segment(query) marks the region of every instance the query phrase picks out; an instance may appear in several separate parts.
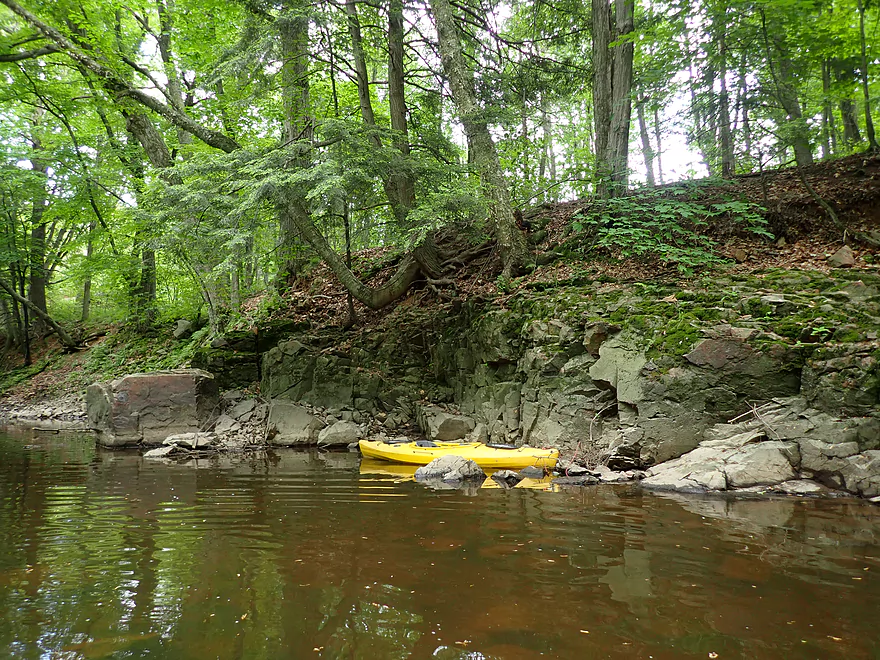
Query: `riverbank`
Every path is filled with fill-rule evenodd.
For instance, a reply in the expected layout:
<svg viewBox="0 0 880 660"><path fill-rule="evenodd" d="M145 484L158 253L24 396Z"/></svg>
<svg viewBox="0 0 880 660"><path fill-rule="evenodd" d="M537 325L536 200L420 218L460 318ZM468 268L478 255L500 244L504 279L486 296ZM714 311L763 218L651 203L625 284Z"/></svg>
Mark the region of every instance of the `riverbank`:
<svg viewBox="0 0 880 660"><path fill-rule="evenodd" d="M465 438L560 449L566 471L582 470L585 484L601 469L647 472L646 487L722 492L776 487L807 480L819 485L796 484L790 488L825 493L825 488L871 498L880 496L880 256L868 239L880 230L880 159L855 157L812 168L804 174L863 242L843 246L838 227L786 171L732 181L668 186L625 202L644 214L637 219L615 212L603 226L594 224L598 203L591 200L545 205L523 214L535 261L522 276L507 281L495 276L499 264L494 249L450 228L437 237L441 251L463 256L447 279L417 283L401 301L377 312L355 304L351 319L346 293L323 265L315 267L274 301L251 304L220 334L172 322L152 339L112 329L87 350L74 355L46 354L41 365L8 387L3 402L19 419L82 418L79 396L92 381L108 382L125 374L188 366L206 370L222 390L241 393L213 411L210 423L189 430L232 433L232 445L299 446L349 444L361 437ZM356 256L354 270L373 285L389 279L400 256L376 249ZM675 215L663 225L684 230L681 241L650 232L652 251L640 253L627 232L652 226L651 208ZM682 217L704 213L705 225L684 226ZM243 401L254 401L244 420L231 413ZM439 431L441 415L452 419L453 437ZM756 194L766 203L759 214Z"/></svg>

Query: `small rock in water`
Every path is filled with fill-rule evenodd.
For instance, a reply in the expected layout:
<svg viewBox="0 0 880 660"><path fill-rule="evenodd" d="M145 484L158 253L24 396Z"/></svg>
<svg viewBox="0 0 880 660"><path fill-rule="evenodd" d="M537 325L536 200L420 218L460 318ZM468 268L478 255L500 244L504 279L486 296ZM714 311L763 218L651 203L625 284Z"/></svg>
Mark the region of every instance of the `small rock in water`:
<svg viewBox="0 0 880 660"><path fill-rule="evenodd" d="M568 485L579 486L594 485L599 483L599 479L597 477L587 474L575 477L560 477L553 480L553 483L559 485Z"/></svg>
<svg viewBox="0 0 880 660"><path fill-rule="evenodd" d="M175 444L152 449L144 453L144 458L164 458L178 450L178 448Z"/></svg>
<svg viewBox="0 0 880 660"><path fill-rule="evenodd" d="M799 480L791 480L780 483L773 487L773 491L794 495L822 495L830 493L830 489L816 482L809 480L797 479Z"/></svg>
<svg viewBox="0 0 880 660"><path fill-rule="evenodd" d="M439 479L446 482L476 480L484 481L486 475L476 462L459 456L447 455L436 458L426 465L417 469L414 476L416 480Z"/></svg>
<svg viewBox="0 0 880 660"><path fill-rule="evenodd" d="M561 473L565 476L571 477L584 475L591 472L585 467L572 462L557 466L557 471Z"/></svg>
<svg viewBox="0 0 880 660"><path fill-rule="evenodd" d="M196 433L189 433L177 434L169 436L163 441L163 445L176 445L179 447L186 447L192 449L201 449L213 446L217 441L217 437L215 433L207 432L200 432Z"/></svg>
<svg viewBox="0 0 880 660"><path fill-rule="evenodd" d="M543 468L532 466L527 466L519 471L518 475L522 478L526 478L539 479L544 477L545 473Z"/></svg>
<svg viewBox="0 0 880 660"><path fill-rule="evenodd" d="M492 474L491 477L496 482L505 487L510 488L519 483L523 478L517 473L511 470L499 470Z"/></svg>

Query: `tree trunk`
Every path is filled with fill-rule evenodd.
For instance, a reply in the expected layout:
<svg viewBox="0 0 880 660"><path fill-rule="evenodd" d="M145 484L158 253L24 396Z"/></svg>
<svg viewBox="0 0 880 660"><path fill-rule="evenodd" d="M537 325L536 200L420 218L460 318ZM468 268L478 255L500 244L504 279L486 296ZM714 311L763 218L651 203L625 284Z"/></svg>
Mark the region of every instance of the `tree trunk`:
<svg viewBox="0 0 880 660"><path fill-rule="evenodd" d="M614 0L613 12L608 0L592 0L594 79L593 91L596 140L596 197L604 198L625 193L628 181L628 158L633 70L634 44L627 36L633 31L634 0Z"/></svg>
<svg viewBox="0 0 880 660"><path fill-rule="evenodd" d="M166 92L172 107L181 114L185 114L185 100L178 70L174 60L172 46L174 0L155 0L160 24L160 32L157 38L160 55L167 80ZM179 144L187 145L192 143L192 135L184 129L178 127L177 131Z"/></svg>
<svg viewBox="0 0 880 660"><path fill-rule="evenodd" d="M30 223L30 238L28 250L28 270L29 274L28 293L28 300L44 313L48 315L46 293L48 275L47 268L46 222L44 217L48 201L47 183L48 171L48 164L41 160L42 144L37 132L41 117L46 112L41 108L36 108L33 115L31 137L33 154L30 159L32 171L39 174L40 184L32 200ZM43 330L41 317L37 316L33 321L34 330L39 334Z"/></svg>
<svg viewBox="0 0 880 660"><path fill-rule="evenodd" d="M558 200L558 191L556 186L557 178L557 167L553 139L553 125L551 116L548 110L546 100L542 99L541 113L543 145L541 166L541 178L547 176L548 179L549 199L554 202Z"/></svg>
<svg viewBox="0 0 880 660"><path fill-rule="evenodd" d="M843 127L843 141L849 148L853 148L861 141L861 137L856 114L856 107L852 99L845 98L839 101L839 108L841 115Z"/></svg>
<svg viewBox="0 0 880 660"><path fill-rule="evenodd" d="M29 268L29 276L28 297L30 302L44 313L48 313L46 293L47 278L46 261L46 224L44 217L47 201L47 196L44 185L32 200L30 243L28 252ZM34 171L46 176L48 171L48 166L32 158L32 166ZM35 329L39 332L39 316L34 322Z"/></svg>
<svg viewBox="0 0 880 660"><path fill-rule="evenodd" d="M720 85L719 106L719 123L721 158L721 177L730 179L735 173L735 161L733 141L731 130L731 122L729 96L727 84L727 50L726 39L727 33L726 4L722 5L724 17L719 28Z"/></svg>
<svg viewBox="0 0 880 660"><path fill-rule="evenodd" d="M793 148L797 165L801 167L813 164L813 157L806 123L804 119L798 95L793 83L794 78L792 74L793 67L792 62L783 45L774 39L774 44L778 53L778 73L774 65L774 60L765 12L760 10L762 33L769 65L775 88L775 95L786 113L790 137L788 141Z"/></svg>
<svg viewBox="0 0 880 660"><path fill-rule="evenodd" d="M687 59L688 86L691 106L690 111L693 124L693 128L690 138L690 142L696 145L709 175L714 175L714 161L707 152L705 135L708 130L706 118L697 93L696 76L693 69L694 56L690 54L691 47L690 34L686 28L684 34L684 41L689 55Z"/></svg>
<svg viewBox="0 0 880 660"><path fill-rule="evenodd" d="M58 324L45 312L25 297L16 292L12 286L4 280L0 278L0 287L14 299L31 311L45 323L49 327L56 332L63 345L69 348L76 348L77 344L63 328Z"/></svg>
<svg viewBox="0 0 880 660"><path fill-rule="evenodd" d="M96 226L95 222L91 222L89 229L89 237L87 242L86 255L86 263L89 270L84 279L80 322L85 323L90 318L91 294L92 279L90 274L91 266L91 260L94 248L92 236L95 230Z"/></svg>
<svg viewBox="0 0 880 660"><path fill-rule="evenodd" d="M357 85L359 103L362 117L366 125L371 126L376 125L370 94L368 73L362 43L361 29L356 6L355 0L346 0L345 6L352 45L352 53ZM375 143L380 144L378 136L373 134L372 138Z"/></svg>
<svg viewBox="0 0 880 660"><path fill-rule="evenodd" d="M861 141L861 137L856 112L856 106L850 95L855 91L854 86L857 79L853 60L842 60L838 59L833 61L834 74L838 89L843 91L838 104L843 128L843 141L846 148L852 149Z"/></svg>
<svg viewBox="0 0 880 660"><path fill-rule="evenodd" d="M284 4L285 11L277 21L280 36L283 61L281 69L281 87L284 116L284 140L288 143L299 141L311 144L313 137L313 121L311 113L309 74L309 31L308 4L300 0L295 0ZM279 245L278 254L279 282L289 282L298 272L298 255L303 251L298 243L299 235L294 220L290 218L286 201L282 201L279 211ZM309 155L303 155L289 165L294 168L308 167L310 160Z"/></svg>
<svg viewBox="0 0 880 660"><path fill-rule="evenodd" d="M642 150L646 168L646 180L648 186L653 187L656 185L654 174L654 153L651 144L646 122L644 108L645 100L644 96L637 105L637 115L642 146Z"/></svg>
<svg viewBox="0 0 880 660"><path fill-rule="evenodd" d="M475 95L473 74L467 67L461 48L460 38L449 0L431 0L430 4L436 25L441 62L448 82L473 155L474 163L481 177L481 186L489 204L489 217L494 225L502 262L502 276L511 277L525 262L528 252L525 238L516 225L511 204L508 186L503 174L495 144Z"/></svg>
<svg viewBox="0 0 880 660"><path fill-rule="evenodd" d="M352 45L352 49L361 115L365 125L369 127L376 127L375 116L371 101L368 72L362 44L361 29L356 7L355 0L346 0L345 6ZM414 202L412 185L407 188L405 181L390 174L383 176L383 187L398 225L402 228L407 228L406 218ZM393 102L396 106L397 117L392 119L397 122L397 129L405 136L407 127L402 98L398 98ZM393 84L397 94L402 95L403 91L403 71L393 73L401 78ZM382 149L383 145L378 133L372 132L371 140L377 149ZM409 146L407 142L404 149L409 153ZM389 75L392 75L391 65L389 60ZM406 200L400 197L402 193L407 196ZM403 140L398 139L398 148ZM389 36L391 28L389 18ZM402 41L400 47L402 59Z"/></svg>
<svg viewBox="0 0 880 660"><path fill-rule="evenodd" d="M743 141L745 152L747 159L752 159L752 135L749 108L749 93L746 70L746 54L744 51L741 57L739 68L738 103L740 108L742 123Z"/></svg>
<svg viewBox="0 0 880 660"><path fill-rule="evenodd" d="M822 87L823 91L822 122L823 158L827 159L837 152L836 133L834 122L834 116L831 95L830 61L826 60L822 60Z"/></svg>
<svg viewBox="0 0 880 660"><path fill-rule="evenodd" d="M615 0L615 21L616 25L614 53L614 68L612 92L612 114L610 139L613 195L625 194L628 184L629 170L628 166L629 136L631 121L634 44L632 39L626 37L634 31L634 0Z"/></svg>
<svg viewBox="0 0 880 660"><path fill-rule="evenodd" d="M156 258L155 250L151 244L151 233L145 228L138 230L137 241L141 250L141 266L139 279L135 287L135 315L139 326L143 329L151 327L155 322L157 315L156 303L157 281ZM149 118L144 113L127 113L126 118L126 129L140 143L152 166L158 170L161 177L170 184L181 184L180 176L173 170L173 160L164 139Z"/></svg>
<svg viewBox="0 0 880 660"><path fill-rule="evenodd" d="M333 249L312 221L307 209L298 199L289 201L288 216L302 236L327 264L345 287L357 299L371 309L380 309L402 296L421 271L418 263L412 255L405 255L394 276L382 287L374 288L368 287L358 280L342 259Z"/></svg>
<svg viewBox="0 0 880 660"><path fill-rule="evenodd" d="M658 178L660 185L664 185L664 180L662 162L662 157L661 126L659 114L659 109L656 104L654 107L654 126L655 138L657 146L656 157Z"/></svg>
<svg viewBox="0 0 880 660"><path fill-rule="evenodd" d="M389 93L389 106L391 126L396 133L395 146L406 159L410 154L410 146L408 136L408 125L406 113L405 90L404 45L404 0L390 0L389 8L388 29L389 58L388 63ZM407 172L400 172L392 170L391 181L397 190L397 197L402 208L410 211L415 205L415 183L413 177Z"/></svg>
<svg viewBox="0 0 880 660"><path fill-rule="evenodd" d="M868 61L866 53L865 22L865 5L864 0L857 0L857 6L859 15L860 35L861 72L864 101L865 120L866 132L869 143L869 149L876 150L880 150L876 137L873 122L871 110L871 102L869 86L869 80Z"/></svg>
<svg viewBox="0 0 880 660"><path fill-rule="evenodd" d="M612 41L611 16L611 6L608 0L592 0L591 10L592 16L593 101L595 162L595 194L599 199L608 197L610 188L611 166L607 159L612 111L613 56L610 45Z"/></svg>

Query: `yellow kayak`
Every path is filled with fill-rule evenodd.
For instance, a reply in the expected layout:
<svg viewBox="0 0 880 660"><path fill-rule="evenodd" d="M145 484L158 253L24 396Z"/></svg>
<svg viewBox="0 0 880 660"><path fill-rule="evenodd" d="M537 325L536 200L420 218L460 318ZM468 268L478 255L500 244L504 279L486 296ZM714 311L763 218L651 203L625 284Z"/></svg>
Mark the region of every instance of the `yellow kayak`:
<svg viewBox="0 0 880 660"><path fill-rule="evenodd" d="M510 449L493 447L477 442L424 442L388 443L360 439L359 446L363 456L389 461L414 465L426 465L434 459L446 455L455 455L472 460L484 469L520 469L530 466L553 468L558 458L558 450L549 450L526 447Z"/></svg>

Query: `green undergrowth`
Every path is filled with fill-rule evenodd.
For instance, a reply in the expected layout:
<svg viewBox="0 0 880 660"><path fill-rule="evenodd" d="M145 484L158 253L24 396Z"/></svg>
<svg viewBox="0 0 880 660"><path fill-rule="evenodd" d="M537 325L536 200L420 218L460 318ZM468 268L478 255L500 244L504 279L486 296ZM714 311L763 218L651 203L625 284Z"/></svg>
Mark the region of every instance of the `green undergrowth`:
<svg viewBox="0 0 880 660"><path fill-rule="evenodd" d="M570 226L570 235L560 248L560 252L566 257L581 257L612 253L623 258L653 258L676 267L679 272L689 275L700 269L718 266L726 260L718 254L716 241L710 234L710 230L720 234L745 233L773 239L765 217L766 209L757 204L740 199L734 190L720 201L708 202L701 198L700 191L693 186L681 185L656 189L645 189L626 196L594 202L576 214Z"/></svg>
<svg viewBox="0 0 880 660"><path fill-rule="evenodd" d="M0 395L3 395L11 389L50 368L57 362L57 355L50 355L30 365L16 368L9 371L2 375L0 379Z"/></svg>
<svg viewBox="0 0 880 660"><path fill-rule="evenodd" d="M181 341L168 337L158 337L123 331L110 335L106 339L89 350L80 368L72 372L68 378L68 385L81 389L96 381L105 381L114 379L130 373L180 368L189 366L192 357L207 337L209 330L205 328L194 333L189 339Z"/></svg>

